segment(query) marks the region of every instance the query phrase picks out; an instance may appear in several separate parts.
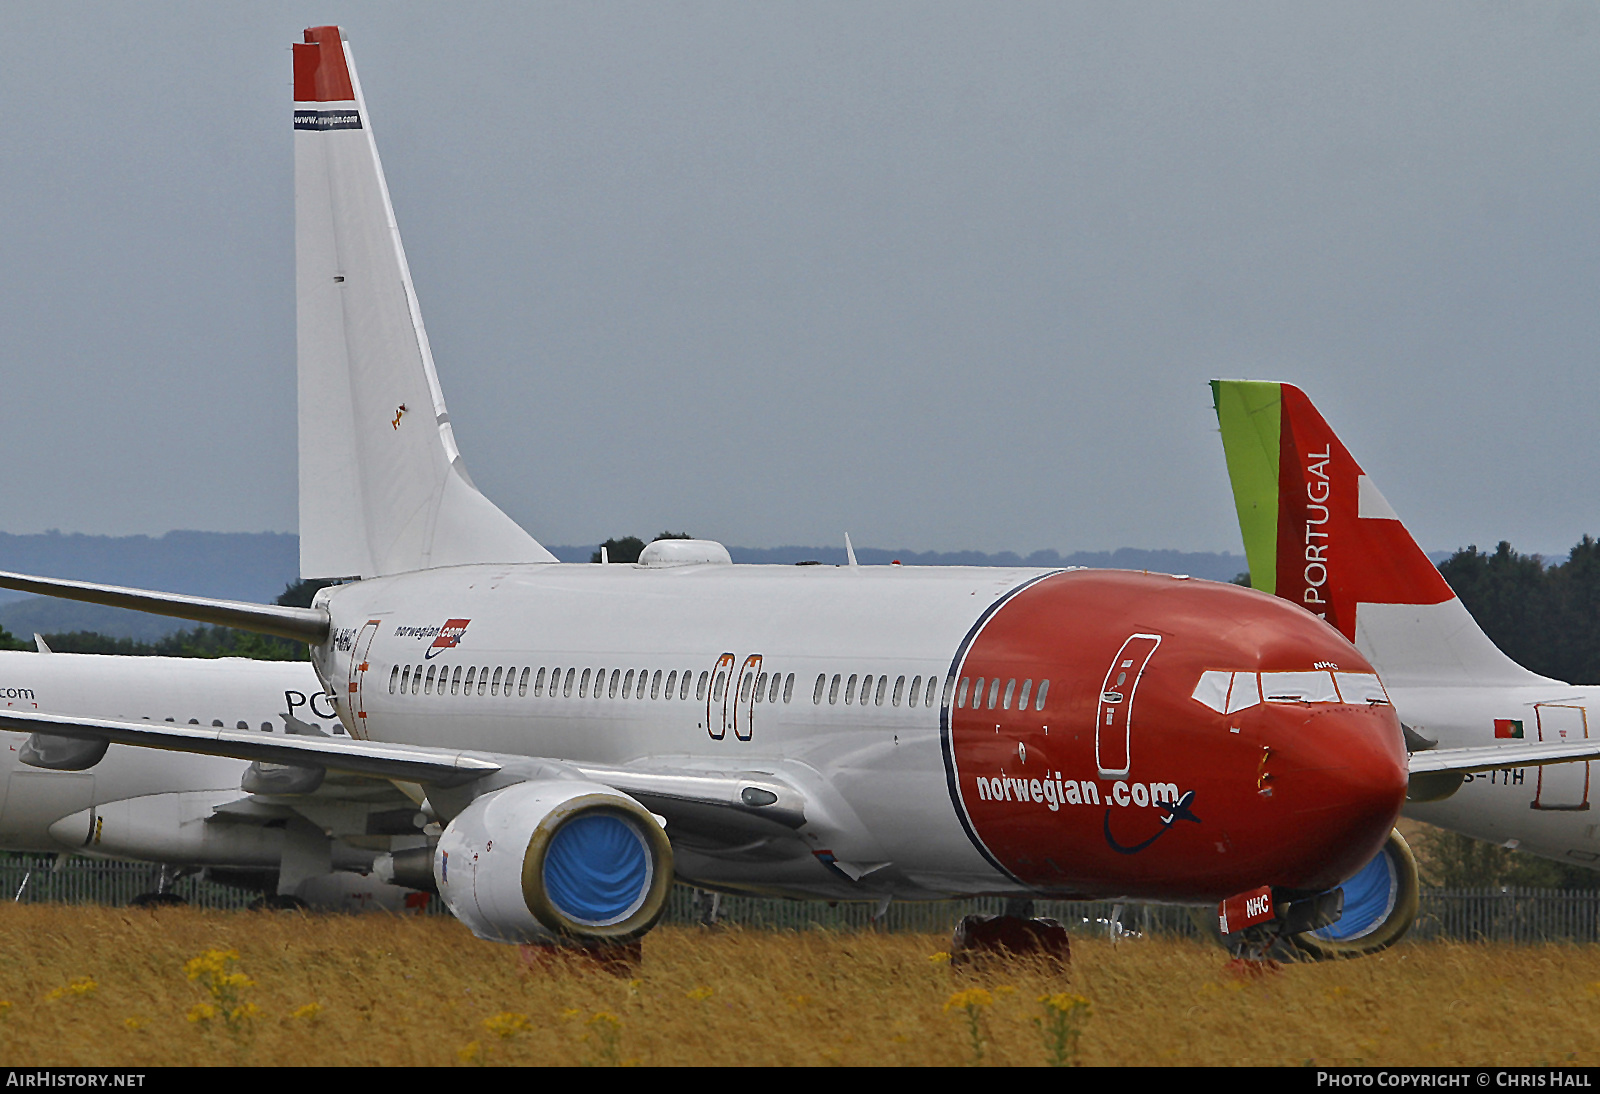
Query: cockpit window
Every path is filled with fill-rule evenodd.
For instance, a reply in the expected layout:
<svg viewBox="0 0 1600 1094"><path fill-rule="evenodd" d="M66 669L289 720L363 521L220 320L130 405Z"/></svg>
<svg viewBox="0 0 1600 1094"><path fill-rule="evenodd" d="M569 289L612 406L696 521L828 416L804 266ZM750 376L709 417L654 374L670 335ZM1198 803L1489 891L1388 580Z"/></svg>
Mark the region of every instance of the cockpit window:
<svg viewBox="0 0 1600 1094"><path fill-rule="evenodd" d="M1355 704L1389 704L1389 699L1379 678L1375 674L1335 672L1334 678L1341 696L1346 703Z"/></svg>
<svg viewBox="0 0 1600 1094"><path fill-rule="evenodd" d="M1331 673L1324 671L1308 672L1288 672L1262 673L1262 695L1267 702L1340 702L1339 696L1334 686Z"/></svg>
<svg viewBox="0 0 1600 1094"><path fill-rule="evenodd" d="M1202 673L1192 696L1194 700L1220 713L1231 714L1263 702L1345 703L1355 705L1387 704L1389 700L1378 677L1369 673L1343 673L1322 671L1253 673L1209 670Z"/></svg>

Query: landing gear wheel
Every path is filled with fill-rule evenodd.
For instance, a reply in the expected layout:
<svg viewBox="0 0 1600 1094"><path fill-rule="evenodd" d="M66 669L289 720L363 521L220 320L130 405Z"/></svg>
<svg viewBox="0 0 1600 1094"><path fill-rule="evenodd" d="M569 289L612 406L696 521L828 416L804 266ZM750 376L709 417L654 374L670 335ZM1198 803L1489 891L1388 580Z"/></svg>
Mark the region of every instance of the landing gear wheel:
<svg viewBox="0 0 1600 1094"><path fill-rule="evenodd" d="M127 905L134 908L149 908L179 906L185 906L188 902L183 896L172 892L147 892L134 896Z"/></svg>
<svg viewBox="0 0 1600 1094"><path fill-rule="evenodd" d="M262 896L253 901L247 906L247 910L254 911L292 911L305 912L311 909L307 902L296 896L288 894L272 894Z"/></svg>

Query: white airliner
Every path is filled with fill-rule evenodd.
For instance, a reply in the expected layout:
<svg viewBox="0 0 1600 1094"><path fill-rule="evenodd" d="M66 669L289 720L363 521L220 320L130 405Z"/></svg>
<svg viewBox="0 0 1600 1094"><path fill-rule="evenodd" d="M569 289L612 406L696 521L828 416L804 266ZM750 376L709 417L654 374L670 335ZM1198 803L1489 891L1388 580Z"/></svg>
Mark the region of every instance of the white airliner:
<svg viewBox="0 0 1600 1094"><path fill-rule="evenodd" d="M1600 689L1544 678L1515 663L1493 645L1305 394L1291 384L1214 380L1215 402L1254 586L1305 606L1350 639L1377 668L1407 729L1412 783L1406 814L1443 827L1564 862L1593 866L1600 864L1600 834L1591 811L1591 765L1588 761L1527 768L1515 760L1522 743L1537 742L1587 756L1592 743L1589 712L1600 714ZM1500 766L1469 773L1432 758L1449 749L1498 746L1506 751Z"/></svg>
<svg viewBox="0 0 1600 1094"><path fill-rule="evenodd" d="M0 730L0 849L150 861L163 867L156 892L163 893L176 874L208 867L215 876L254 886L275 885L275 893L321 906L400 905L407 891L347 872L370 870L376 856L423 846L428 841L415 823L418 807L391 785L366 785L364 805L351 806L352 786L289 786L272 769L225 757L161 752L91 741L46 740ZM177 725L223 727L250 733L344 733L309 665L297 662L64 654L0 650L0 705L4 709Z"/></svg>
<svg viewBox="0 0 1600 1094"><path fill-rule="evenodd" d="M302 574L361 578L323 590L307 610L8 575L0 585L258 630L306 641L327 694L355 741L11 712L0 723L47 737L115 741L418 782L445 827L432 860L437 886L453 912L485 939L603 944L637 939L659 919L674 875L708 888L822 899L926 899L975 894L1232 902L1230 925L1306 929L1338 914L1327 895L1384 847L1406 792L1402 731L1369 662L1341 635L1284 601L1229 585L1132 572L930 567L734 566L718 543L662 540L632 565L562 565L472 486L456 448L350 52L336 27L320 27L294 47ZM1482 758L1469 751L1446 758L1463 770Z"/></svg>

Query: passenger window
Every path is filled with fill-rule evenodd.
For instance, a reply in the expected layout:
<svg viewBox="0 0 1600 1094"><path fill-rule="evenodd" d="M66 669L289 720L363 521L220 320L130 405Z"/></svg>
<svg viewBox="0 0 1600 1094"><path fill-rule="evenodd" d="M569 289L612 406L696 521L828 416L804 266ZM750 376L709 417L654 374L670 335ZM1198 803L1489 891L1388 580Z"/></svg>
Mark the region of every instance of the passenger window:
<svg viewBox="0 0 1600 1094"><path fill-rule="evenodd" d="M789 673L786 678L783 700L786 705L791 701L795 680L795 673Z"/></svg>
<svg viewBox="0 0 1600 1094"><path fill-rule="evenodd" d="M744 702L748 701L750 697L752 682L751 674L745 674L741 681L739 692L739 701Z"/></svg>
<svg viewBox="0 0 1600 1094"><path fill-rule="evenodd" d="M831 681L831 685L829 691L828 701L830 705L836 705L840 688L841 677L840 674L834 674Z"/></svg>
<svg viewBox="0 0 1600 1094"><path fill-rule="evenodd" d="M708 671L702 670L697 680L696 687L696 701L700 701L705 698L706 688L709 675Z"/></svg>
<svg viewBox="0 0 1600 1094"><path fill-rule="evenodd" d="M463 689L463 694L469 696L471 695L476 676L476 666L468 667Z"/></svg>
<svg viewBox="0 0 1600 1094"><path fill-rule="evenodd" d="M1045 708L1046 698L1049 685L1049 680L1044 680L1040 683L1035 702L1035 711L1041 711Z"/></svg>
<svg viewBox="0 0 1600 1094"><path fill-rule="evenodd" d="M820 705L823 697L826 683L826 674L819 674L814 687L813 700L814 705Z"/></svg>
<svg viewBox="0 0 1600 1094"><path fill-rule="evenodd" d="M546 667L541 667L538 671L534 683L534 693L535 697L542 697L543 693L546 676Z"/></svg>
<svg viewBox="0 0 1600 1094"><path fill-rule="evenodd" d="M956 704L958 709L965 709L970 681L969 678L962 678ZM979 682L981 688L981 678Z"/></svg>
<svg viewBox="0 0 1600 1094"><path fill-rule="evenodd" d="M951 692L956 679L952 676L944 678L944 683L942 695L942 707L948 708L950 704ZM929 685L926 691L925 705L932 707L934 700L934 690L933 683L930 679Z"/></svg>
<svg viewBox="0 0 1600 1094"><path fill-rule="evenodd" d="M661 690L662 676L661 670L655 670L652 676L651 685L650 697L654 699L658 698Z"/></svg>
<svg viewBox="0 0 1600 1094"><path fill-rule="evenodd" d="M219 719L214 719L212 723L212 727L217 728L224 728L224 723Z"/></svg>
<svg viewBox="0 0 1600 1094"><path fill-rule="evenodd" d="M395 665L392 670L389 682L389 694L395 694L397 687L397 682L400 672L400 666Z"/></svg>
<svg viewBox="0 0 1600 1094"><path fill-rule="evenodd" d="M402 695L406 692L411 672L411 666L405 666L400 679L399 691Z"/></svg>
<svg viewBox="0 0 1600 1094"><path fill-rule="evenodd" d="M586 668L583 672L579 684L579 699L587 698L588 686L591 678L592 670ZM599 690L597 686L596 690L597 694Z"/></svg>
<svg viewBox="0 0 1600 1094"><path fill-rule="evenodd" d="M414 668L412 679L411 692L414 696L419 693L421 687L423 674L423 667L419 665Z"/></svg>
<svg viewBox="0 0 1600 1094"><path fill-rule="evenodd" d="M1002 709L1010 710L1017 680L1015 678L1011 678L1007 681L1003 699Z"/></svg>
<svg viewBox="0 0 1600 1094"><path fill-rule="evenodd" d="M764 702L768 678L768 674L764 672L757 677L754 687L754 701L758 703Z"/></svg>
<svg viewBox="0 0 1600 1094"><path fill-rule="evenodd" d="M250 725L245 721L241 720L236 723L236 729L241 730L248 730Z"/></svg>
<svg viewBox="0 0 1600 1094"><path fill-rule="evenodd" d="M504 672L503 667L496 667L492 681L490 693L493 696L498 696L501 682Z"/></svg>
<svg viewBox="0 0 1600 1094"><path fill-rule="evenodd" d="M861 705L866 706L870 701L872 688L874 677L871 675L866 675L863 679L859 699Z"/></svg>
<svg viewBox="0 0 1600 1094"><path fill-rule="evenodd" d="M628 699L631 695L634 676L634 670L629 669L622 679L621 699Z"/></svg>
<svg viewBox="0 0 1600 1094"><path fill-rule="evenodd" d="M691 684L692 670L684 670L681 677L679 698L682 702L687 700Z"/></svg>
<svg viewBox="0 0 1600 1094"><path fill-rule="evenodd" d="M261 725L261 731L267 733L273 732L273 725L269 722L263 722Z"/></svg>
<svg viewBox="0 0 1600 1094"><path fill-rule="evenodd" d="M726 670L719 670L717 673L713 690L712 697L712 702L719 702L722 700L726 677Z"/></svg>
<svg viewBox="0 0 1600 1094"><path fill-rule="evenodd" d="M563 697L571 697L576 672L576 668L569 668L566 671L563 683Z"/></svg>
<svg viewBox="0 0 1600 1094"><path fill-rule="evenodd" d="M521 672L519 683L519 697L525 697L527 694L531 667L524 667ZM541 676L543 671L541 668Z"/></svg>
<svg viewBox="0 0 1600 1094"><path fill-rule="evenodd" d="M462 671L462 667L458 665L454 669L451 684L451 692L453 695L458 693L461 682Z"/></svg>
<svg viewBox="0 0 1600 1094"><path fill-rule="evenodd" d="M437 666L429 666L424 686L424 694L432 694L433 690Z"/></svg>
<svg viewBox="0 0 1600 1094"><path fill-rule="evenodd" d="M998 697L1000 682L998 678L993 678L991 682L988 698L987 709L995 709Z"/></svg>
<svg viewBox="0 0 1600 1094"><path fill-rule="evenodd" d="M768 702L775 704L778 700L778 696L780 688L780 674L773 673L771 677L771 681L768 696Z"/></svg>
<svg viewBox="0 0 1600 1094"><path fill-rule="evenodd" d="M673 698L677 678L678 674L677 670L672 670L668 675L664 692L664 698L669 700Z"/></svg>
<svg viewBox="0 0 1600 1094"><path fill-rule="evenodd" d="M882 706L884 702L888 680L887 676L879 676L874 699L875 705Z"/></svg>
<svg viewBox="0 0 1600 1094"><path fill-rule="evenodd" d="M489 678L489 666L483 666L480 670L478 688L478 695L484 695Z"/></svg>
<svg viewBox="0 0 1600 1094"><path fill-rule="evenodd" d="M913 677L906 701L908 707L916 707L920 694L921 677L919 673Z"/></svg>
<svg viewBox="0 0 1600 1094"><path fill-rule="evenodd" d="M1017 710L1026 710L1033 681L1029 678L1024 680L1022 688L1017 701Z"/></svg>
<svg viewBox="0 0 1600 1094"><path fill-rule="evenodd" d="M853 702L858 678L858 674L851 674L846 685L844 697L845 704L849 705Z"/></svg>
<svg viewBox="0 0 1600 1094"><path fill-rule="evenodd" d="M646 698L646 683L649 670L647 669L638 670L634 695L636 699L642 700Z"/></svg>
<svg viewBox="0 0 1600 1094"><path fill-rule="evenodd" d="M194 725L199 725L200 723L197 718L191 718L187 724Z"/></svg>

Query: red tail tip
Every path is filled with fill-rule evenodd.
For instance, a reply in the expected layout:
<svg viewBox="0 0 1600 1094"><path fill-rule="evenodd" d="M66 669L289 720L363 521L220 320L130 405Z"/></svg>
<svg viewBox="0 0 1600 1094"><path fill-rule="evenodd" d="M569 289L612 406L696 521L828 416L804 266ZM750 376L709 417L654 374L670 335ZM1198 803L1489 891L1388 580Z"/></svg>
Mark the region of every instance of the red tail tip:
<svg viewBox="0 0 1600 1094"><path fill-rule="evenodd" d="M305 44L294 44L294 102L325 102L354 100L354 92L345 57L340 30L336 25L307 28L304 32Z"/></svg>

